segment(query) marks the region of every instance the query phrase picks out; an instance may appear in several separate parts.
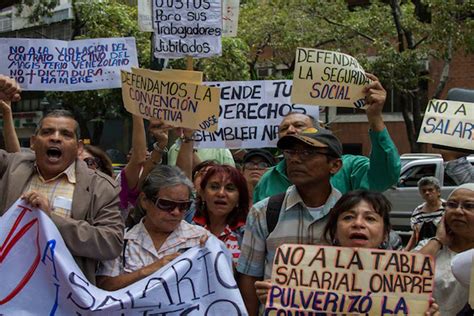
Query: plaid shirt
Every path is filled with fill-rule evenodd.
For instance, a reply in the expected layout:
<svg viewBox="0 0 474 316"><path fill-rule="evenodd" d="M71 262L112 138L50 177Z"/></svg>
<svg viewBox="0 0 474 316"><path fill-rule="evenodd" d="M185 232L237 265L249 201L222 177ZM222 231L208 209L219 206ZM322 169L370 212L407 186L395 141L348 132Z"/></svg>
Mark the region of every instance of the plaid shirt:
<svg viewBox="0 0 474 316"><path fill-rule="evenodd" d="M209 235L208 231L201 227L196 225L192 225L182 220L179 225L168 237L157 252L150 236L145 227L142 220L128 231L125 232L126 245L122 255L113 260L104 261L100 264L99 269L96 275L101 275L113 277L126 273L130 273L145 267L166 256L177 252L181 249L193 247L199 244L200 238L204 235Z"/></svg>
<svg viewBox="0 0 474 316"><path fill-rule="evenodd" d="M76 180L76 173L75 162L54 178L47 180L45 180L38 170L37 165L35 169L36 171L32 177L28 186L24 193L34 190L46 196L48 199L52 208L52 212L57 215L67 218L71 218L72 203Z"/></svg>
<svg viewBox="0 0 474 316"><path fill-rule="evenodd" d="M325 244L322 235L323 230L327 221L327 215L336 202L340 198L341 193L333 187L330 195L324 205L312 211L304 204L294 184L287 189L286 193L279 216L278 223L273 231L269 236L267 225L266 214L269 198L264 199L253 206L247 218L246 229L241 247L241 254L238 262L237 269L240 273L256 277L270 278L273 263L273 259L277 248L281 245L286 243L301 244Z"/></svg>

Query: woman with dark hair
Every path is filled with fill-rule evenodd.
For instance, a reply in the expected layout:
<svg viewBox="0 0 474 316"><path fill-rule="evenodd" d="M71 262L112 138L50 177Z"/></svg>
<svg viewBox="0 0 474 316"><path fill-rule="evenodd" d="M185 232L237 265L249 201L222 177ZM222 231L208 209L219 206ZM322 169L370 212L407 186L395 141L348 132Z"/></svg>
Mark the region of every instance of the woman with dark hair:
<svg viewBox="0 0 474 316"><path fill-rule="evenodd" d="M90 169L98 170L112 177L113 177L113 170L112 163L110 159L106 153L100 148L96 146L90 145L84 145L83 151L79 154L79 158L85 162Z"/></svg>
<svg viewBox="0 0 474 316"><path fill-rule="evenodd" d="M376 192L361 190L355 190L347 193L341 197L331 210L329 214L328 221L323 232L323 236L328 243L336 246L372 248L381 248L386 249L386 245L391 228L389 213L391 209L391 203L383 194Z"/></svg>
<svg viewBox="0 0 474 316"><path fill-rule="evenodd" d="M386 248L384 244L387 243L391 227L389 214L391 210L391 203L382 193L362 190L355 190L344 194L338 201L331 210L323 234L324 239L331 245L346 247L373 248ZM265 303L271 284L270 280L258 281L255 284L257 294L261 303ZM439 315L438 305L433 303L425 315Z"/></svg>
<svg viewBox="0 0 474 316"><path fill-rule="evenodd" d="M232 256L235 265L240 255L240 244L242 239L247 215L249 208L249 198L247 184L245 179L237 168L227 165L214 165L208 169L200 183L200 189L201 193L197 200L197 209L193 221L197 224L203 226L225 243Z"/></svg>

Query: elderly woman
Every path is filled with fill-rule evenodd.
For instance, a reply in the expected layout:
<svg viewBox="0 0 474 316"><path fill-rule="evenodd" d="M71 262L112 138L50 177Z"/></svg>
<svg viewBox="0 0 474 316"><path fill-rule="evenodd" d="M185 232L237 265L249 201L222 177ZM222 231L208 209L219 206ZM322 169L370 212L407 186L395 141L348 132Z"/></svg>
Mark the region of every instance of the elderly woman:
<svg viewBox="0 0 474 316"><path fill-rule="evenodd" d="M327 243L337 246L348 247L371 248L385 248L385 245L388 241L391 227L389 214L391 210L391 205L387 198L381 193L362 190L358 190L348 192L342 196L330 211L327 223L323 232L323 236ZM272 284L268 281L257 281L255 285L261 304L265 303L268 292ZM437 315L438 306L433 303L425 315Z"/></svg>
<svg viewBox="0 0 474 316"><path fill-rule="evenodd" d="M193 220L197 224L203 226L225 243L232 255L234 264L236 264L240 255L240 244L242 239L247 215L249 208L249 199L248 190L245 179L238 169L229 165L214 165L208 169L205 175L200 182L201 195L197 198L197 211Z"/></svg>
<svg viewBox="0 0 474 316"><path fill-rule="evenodd" d="M455 315L463 309L468 301L468 297L469 289L456 280L451 270L451 259L458 253L474 248L474 236L473 232L474 222L474 183L468 183L460 186L453 190L449 196L445 205L446 210L444 217L440 222L435 237L420 243L420 253L429 254L435 257L436 265L434 291L433 295L439 304L442 315Z"/></svg>
<svg viewBox="0 0 474 316"><path fill-rule="evenodd" d="M110 261L102 262L98 272L97 285L105 290L117 290L133 283L151 274L179 256L180 252L199 244L201 238L208 235L207 231L200 227L186 223L183 218L191 203L192 182L177 167L165 166L157 166L145 179L137 202L145 212L143 219L125 233L124 242L124 249L122 256Z"/></svg>
<svg viewBox="0 0 474 316"><path fill-rule="evenodd" d="M420 195L426 201L414 209L410 220L413 233L405 249L410 250L414 248L421 241L435 236L437 227L445 211L443 204L445 201L441 199L440 184L437 178L430 176L421 178L418 182L418 187Z"/></svg>

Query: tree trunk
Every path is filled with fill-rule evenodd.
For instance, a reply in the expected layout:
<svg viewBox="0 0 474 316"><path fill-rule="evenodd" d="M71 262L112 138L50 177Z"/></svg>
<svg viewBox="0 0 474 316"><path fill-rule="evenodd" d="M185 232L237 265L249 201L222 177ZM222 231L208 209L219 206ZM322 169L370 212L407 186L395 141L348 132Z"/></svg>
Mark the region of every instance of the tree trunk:
<svg viewBox="0 0 474 316"><path fill-rule="evenodd" d="M409 143L411 152L419 152L419 150L418 146L416 142L415 133L415 129L414 124L411 117L410 116L410 107L412 100L411 96L410 96L406 93L401 92L401 107L402 113L405 123L406 130L407 136Z"/></svg>

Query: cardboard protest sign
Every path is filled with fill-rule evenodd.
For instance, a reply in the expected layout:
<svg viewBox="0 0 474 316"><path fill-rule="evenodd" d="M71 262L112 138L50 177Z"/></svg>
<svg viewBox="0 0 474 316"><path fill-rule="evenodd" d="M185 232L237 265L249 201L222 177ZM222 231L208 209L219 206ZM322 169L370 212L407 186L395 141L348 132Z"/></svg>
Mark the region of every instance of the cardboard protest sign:
<svg viewBox="0 0 474 316"><path fill-rule="evenodd" d="M133 68L132 73L122 72L122 98L126 109L129 112L147 119L160 119L172 126L213 131L217 130L217 124L219 112L219 88L205 86L180 81L178 77L170 81L171 73L162 74L159 72Z"/></svg>
<svg viewBox="0 0 474 316"><path fill-rule="evenodd" d="M285 244L279 247L276 253L272 273L272 287L268 296L265 315L294 315L297 311L315 312L325 312L335 314L358 314L379 315L393 314L398 315L423 315L428 309L434 281L434 261L431 257L416 253L363 248L349 248L322 246Z"/></svg>
<svg viewBox="0 0 474 316"><path fill-rule="evenodd" d="M246 310L233 275L231 259L225 246L214 237L210 237L204 248L194 247L151 275L122 289L110 292L99 289L90 283L79 268L64 242L56 226L45 213L37 209L31 209L19 200L0 219L0 271L2 278L2 285L0 289L0 314L5 315L163 315L171 316L184 315L246 315Z"/></svg>
<svg viewBox="0 0 474 316"><path fill-rule="evenodd" d="M474 103L440 100L433 99L428 103L420 130L418 142L436 144L457 148L461 148L470 150L474 150Z"/></svg>
<svg viewBox="0 0 474 316"><path fill-rule="evenodd" d="M319 116L319 108L314 106L291 104L290 97L292 86L291 80L276 80L274 81L245 81L223 82L211 82L205 83L211 86L216 86L220 88L220 96L219 127L215 132L199 131L195 132L195 147L200 148L252 148L275 147L278 139L278 127L284 116L291 112L307 114L311 115L317 120Z"/></svg>
<svg viewBox="0 0 474 316"><path fill-rule="evenodd" d="M238 23L239 11L240 0L223 0L223 18L222 16L223 24L223 37L233 37L237 36Z"/></svg>
<svg viewBox="0 0 474 316"><path fill-rule="evenodd" d="M138 66L135 38L100 38L71 41L36 39L0 38L0 56L5 56L0 61L0 73L8 75L16 79L23 90L58 91L72 91L91 90L111 88L117 88L121 87L120 70L129 70L133 67Z"/></svg>
<svg viewBox="0 0 474 316"><path fill-rule="evenodd" d="M152 0L138 0L137 6L138 8L138 25L140 30L144 32L153 32L152 10Z"/></svg>
<svg viewBox="0 0 474 316"><path fill-rule="evenodd" d="M364 71L355 58L349 55L337 52L306 48L298 48L296 54L296 61L293 81L294 87L291 98L293 103L312 104L322 106L347 107L354 108L365 108L365 96L362 91L364 86L370 82Z"/></svg>
<svg viewBox="0 0 474 316"><path fill-rule="evenodd" d="M174 80L178 77L181 82L184 82L196 84L202 84L203 78L203 73L199 71L180 70L178 69L165 69L160 72L158 72L163 79Z"/></svg>
<svg viewBox="0 0 474 316"><path fill-rule="evenodd" d="M208 57L222 54L222 49L221 39L222 33L222 11L221 0L185 1L177 1L155 0L153 3L153 29L155 30L154 45L154 53L155 57L160 58L166 57L177 58L186 56L199 57Z"/></svg>

